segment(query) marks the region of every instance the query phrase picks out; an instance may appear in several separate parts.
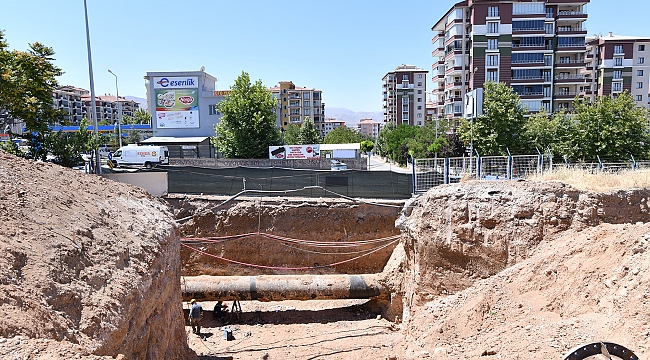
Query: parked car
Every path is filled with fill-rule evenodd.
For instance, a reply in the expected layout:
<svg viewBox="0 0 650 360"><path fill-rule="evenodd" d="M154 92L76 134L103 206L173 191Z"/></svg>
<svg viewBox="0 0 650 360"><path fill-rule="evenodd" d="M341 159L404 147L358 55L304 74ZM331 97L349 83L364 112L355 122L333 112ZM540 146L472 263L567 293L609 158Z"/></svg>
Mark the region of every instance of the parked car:
<svg viewBox="0 0 650 360"><path fill-rule="evenodd" d="M347 170L347 164L341 162L337 160L331 160L331 170L338 171L343 170Z"/></svg>

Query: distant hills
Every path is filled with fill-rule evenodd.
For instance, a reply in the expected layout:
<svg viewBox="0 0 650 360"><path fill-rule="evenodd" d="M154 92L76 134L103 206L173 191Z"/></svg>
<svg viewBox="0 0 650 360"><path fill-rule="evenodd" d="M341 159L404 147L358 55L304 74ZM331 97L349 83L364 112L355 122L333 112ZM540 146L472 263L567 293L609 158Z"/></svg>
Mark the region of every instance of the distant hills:
<svg viewBox="0 0 650 360"><path fill-rule="evenodd" d="M142 98L130 96L124 96L125 99L132 101L134 101L140 104L140 108L146 110L148 109L147 102L145 98Z"/></svg>
<svg viewBox="0 0 650 360"><path fill-rule="evenodd" d="M344 108L335 108L325 106L325 118L335 118L345 122L347 127L355 127L359 123L361 119L369 118L375 121L379 122L383 122L383 111L367 112L355 112L351 110Z"/></svg>
<svg viewBox="0 0 650 360"><path fill-rule="evenodd" d="M356 127L361 119L369 118L379 122L383 122L383 111L367 112L357 112L344 108L325 107L325 114L326 118L336 118L337 120L344 121L347 127ZM147 110L147 102L145 98L130 96L123 96L128 100L134 101L140 104L140 108Z"/></svg>

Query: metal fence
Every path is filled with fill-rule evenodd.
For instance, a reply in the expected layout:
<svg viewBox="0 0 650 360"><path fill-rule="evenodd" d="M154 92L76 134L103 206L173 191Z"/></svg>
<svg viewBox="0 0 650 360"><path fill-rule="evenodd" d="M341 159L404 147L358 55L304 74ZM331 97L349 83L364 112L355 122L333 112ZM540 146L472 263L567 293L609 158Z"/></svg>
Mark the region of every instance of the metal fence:
<svg viewBox="0 0 650 360"><path fill-rule="evenodd" d="M435 186L457 182L464 178L487 180L525 179L549 171L556 171L560 169L569 169L580 170L592 173L609 172L615 172L645 168L650 168L650 161L636 161L632 158L628 161L585 163L569 163L565 161L554 162L552 156L548 154L542 155L490 156L485 156L453 158L419 159L414 160L414 188L416 193L424 192Z"/></svg>

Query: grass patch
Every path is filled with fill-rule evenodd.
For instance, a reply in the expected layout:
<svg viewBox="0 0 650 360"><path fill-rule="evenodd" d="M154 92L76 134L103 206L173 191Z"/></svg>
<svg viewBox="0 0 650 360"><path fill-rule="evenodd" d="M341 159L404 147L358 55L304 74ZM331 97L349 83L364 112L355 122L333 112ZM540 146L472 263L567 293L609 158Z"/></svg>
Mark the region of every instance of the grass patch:
<svg viewBox="0 0 650 360"><path fill-rule="evenodd" d="M613 190L639 188L645 188L650 187L650 169L630 170L625 170L614 173L603 172L597 173L592 173L588 171L571 169L562 169L546 173L540 176L532 176L527 180L534 181L558 181L569 184L580 190L595 191L599 192Z"/></svg>

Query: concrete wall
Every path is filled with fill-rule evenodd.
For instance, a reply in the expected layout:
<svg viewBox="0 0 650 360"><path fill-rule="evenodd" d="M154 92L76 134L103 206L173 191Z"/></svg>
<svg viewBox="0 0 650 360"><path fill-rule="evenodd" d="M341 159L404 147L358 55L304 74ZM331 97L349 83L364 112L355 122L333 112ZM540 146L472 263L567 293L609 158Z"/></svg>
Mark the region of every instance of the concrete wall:
<svg viewBox="0 0 650 360"><path fill-rule="evenodd" d="M125 183L140 187L146 190L154 196L161 196L168 192L168 176L167 172L155 172L143 171L145 172L127 173L102 174L102 177L118 182Z"/></svg>

